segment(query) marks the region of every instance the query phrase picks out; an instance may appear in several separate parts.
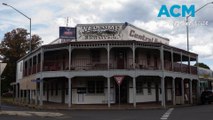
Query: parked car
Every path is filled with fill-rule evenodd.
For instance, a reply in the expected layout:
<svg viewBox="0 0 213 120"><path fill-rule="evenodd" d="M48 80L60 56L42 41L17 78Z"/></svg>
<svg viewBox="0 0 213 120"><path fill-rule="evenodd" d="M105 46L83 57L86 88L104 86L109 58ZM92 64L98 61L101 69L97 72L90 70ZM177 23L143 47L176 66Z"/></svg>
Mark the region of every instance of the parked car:
<svg viewBox="0 0 213 120"><path fill-rule="evenodd" d="M201 95L201 103L203 104L207 104L205 103L211 104L212 101L213 103L213 91L211 90L206 90L202 92Z"/></svg>
<svg viewBox="0 0 213 120"><path fill-rule="evenodd" d="M11 91L9 91L4 93L3 92L2 97L13 97L13 92Z"/></svg>

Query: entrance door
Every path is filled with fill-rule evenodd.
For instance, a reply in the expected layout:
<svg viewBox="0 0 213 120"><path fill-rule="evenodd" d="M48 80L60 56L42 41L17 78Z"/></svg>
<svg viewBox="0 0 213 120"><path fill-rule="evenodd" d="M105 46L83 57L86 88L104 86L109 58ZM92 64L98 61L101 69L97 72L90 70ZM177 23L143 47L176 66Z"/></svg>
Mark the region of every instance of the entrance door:
<svg viewBox="0 0 213 120"><path fill-rule="evenodd" d="M120 103L124 103L122 104L127 103L128 95L128 80L124 79L121 84L120 87ZM115 84L116 88L115 86L116 90L116 103L119 103L119 87L117 83L116 82L115 80Z"/></svg>
<svg viewBox="0 0 213 120"><path fill-rule="evenodd" d="M125 51L123 50L119 50L117 53L117 57L116 55L117 59L117 69L124 69L125 57Z"/></svg>

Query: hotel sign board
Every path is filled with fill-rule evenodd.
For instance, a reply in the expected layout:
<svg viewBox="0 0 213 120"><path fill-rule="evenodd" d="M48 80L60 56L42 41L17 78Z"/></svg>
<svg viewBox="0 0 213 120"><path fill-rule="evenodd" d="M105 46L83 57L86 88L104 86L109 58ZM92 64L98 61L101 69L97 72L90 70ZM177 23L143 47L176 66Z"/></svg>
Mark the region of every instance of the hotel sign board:
<svg viewBox="0 0 213 120"><path fill-rule="evenodd" d="M62 39L76 39L76 28L68 27L59 27L59 38Z"/></svg>
<svg viewBox="0 0 213 120"><path fill-rule="evenodd" d="M160 43L168 45L169 43L169 39L165 38L159 36L144 30L137 28L133 26L127 26L126 31L127 29L127 36L129 40L134 40L138 41L147 42Z"/></svg>
<svg viewBox="0 0 213 120"><path fill-rule="evenodd" d="M77 41L83 41L100 40L121 40L122 35L121 31L122 33L122 24L81 24L77 25Z"/></svg>
<svg viewBox="0 0 213 120"><path fill-rule="evenodd" d="M145 42L151 42L158 43L169 44L169 39L165 38L159 36L146 31L138 28L134 26L127 23L110 23L108 24L79 24L76 26L77 36L77 41L92 41L111 40L133 40Z"/></svg>

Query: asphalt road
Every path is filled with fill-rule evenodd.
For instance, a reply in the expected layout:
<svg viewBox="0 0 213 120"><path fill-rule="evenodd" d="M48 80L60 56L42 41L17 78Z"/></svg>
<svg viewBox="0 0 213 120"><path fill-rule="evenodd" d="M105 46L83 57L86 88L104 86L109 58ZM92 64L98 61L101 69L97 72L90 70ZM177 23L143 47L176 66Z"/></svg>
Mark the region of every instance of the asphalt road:
<svg viewBox="0 0 213 120"><path fill-rule="evenodd" d="M175 108L173 112L171 114L168 120L213 120L213 103L210 105L204 105L189 107L179 108Z"/></svg>
<svg viewBox="0 0 213 120"><path fill-rule="evenodd" d="M0 120L53 120L213 120L213 104L211 105L204 105L188 107L184 107L165 109L140 110L84 110L56 111L37 111L29 109L21 108L17 107L5 106L3 108L3 112L5 113L0 112ZM7 112L11 111L13 112L12 113L17 112L16 114L11 115L11 113L7 113Z"/></svg>

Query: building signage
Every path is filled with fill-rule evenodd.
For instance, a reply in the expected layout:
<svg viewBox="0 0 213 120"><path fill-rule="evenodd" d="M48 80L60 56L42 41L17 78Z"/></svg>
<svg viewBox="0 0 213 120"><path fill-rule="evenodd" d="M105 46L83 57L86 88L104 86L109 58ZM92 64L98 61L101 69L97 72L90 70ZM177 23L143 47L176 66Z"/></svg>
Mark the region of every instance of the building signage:
<svg viewBox="0 0 213 120"><path fill-rule="evenodd" d="M169 42L169 39L165 38L159 36L146 31L133 26L127 23L118 23L116 24L80 24L76 26L77 32L77 41L91 41L98 40L96 41L103 40L133 40L145 42L150 42L167 44L168 46Z"/></svg>
<svg viewBox="0 0 213 120"><path fill-rule="evenodd" d="M43 80L37 79L32 79L31 82L35 82L38 83L42 81Z"/></svg>
<svg viewBox="0 0 213 120"><path fill-rule="evenodd" d="M62 39L76 39L76 29L71 27L60 27L59 30L59 38Z"/></svg>
<svg viewBox="0 0 213 120"><path fill-rule="evenodd" d="M128 36L130 40L136 40L145 42L149 42L160 43L167 44L168 46L169 42L169 39L165 38L159 36L148 32L143 30L137 29L133 27L129 26L128 28L127 26L128 32Z"/></svg>
<svg viewBox="0 0 213 120"><path fill-rule="evenodd" d="M135 32L137 31L133 30L130 30L129 36L132 37L136 38L137 39L141 40L145 42L158 42L158 39L156 38L150 38L144 35L145 34L141 35Z"/></svg>
<svg viewBox="0 0 213 120"><path fill-rule="evenodd" d="M120 40L121 38L122 25L120 24L91 24L93 25L87 24L89 25L78 25L77 28L77 40L81 41L81 40L85 41L83 40Z"/></svg>

